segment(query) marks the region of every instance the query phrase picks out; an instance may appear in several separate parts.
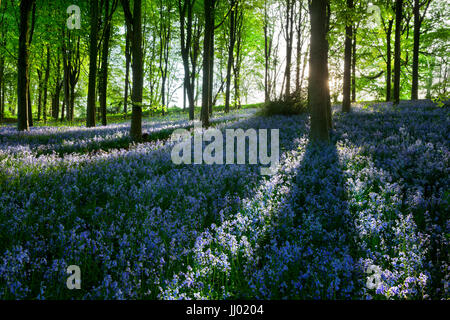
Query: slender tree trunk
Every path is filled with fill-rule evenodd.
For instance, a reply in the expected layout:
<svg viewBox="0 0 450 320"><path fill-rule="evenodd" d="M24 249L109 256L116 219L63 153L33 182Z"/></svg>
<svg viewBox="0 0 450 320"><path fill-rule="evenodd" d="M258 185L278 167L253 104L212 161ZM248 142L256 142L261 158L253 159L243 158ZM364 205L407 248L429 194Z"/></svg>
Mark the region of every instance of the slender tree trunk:
<svg viewBox="0 0 450 320"><path fill-rule="evenodd" d="M0 120L1 122L4 118L4 75L4 58L2 57L0 57Z"/></svg>
<svg viewBox="0 0 450 320"><path fill-rule="evenodd" d="M303 45L302 38L302 24L303 20L302 11L302 4L300 0L299 5L299 17L297 29L297 46L296 67L296 94L297 94L299 98L301 93L301 89L300 82L301 84L300 75L300 70L302 54L302 43Z"/></svg>
<svg viewBox="0 0 450 320"><path fill-rule="evenodd" d="M34 0L22 0L20 3L20 12L19 35L18 67L17 101L18 103L18 131L29 131L29 119L28 105L29 101L28 97L29 79L29 49L30 27L29 21Z"/></svg>
<svg viewBox="0 0 450 320"><path fill-rule="evenodd" d="M210 57L209 62L210 62L209 73L209 94L208 92L209 100L208 104L209 106L209 116L212 117L213 109L213 100L214 78L214 59L215 53L214 55L215 47L214 49L215 37L214 31L215 29L215 3L213 6L213 13L211 17L212 22L211 23L212 27L212 31L210 35L211 37L211 48L209 52L210 53Z"/></svg>
<svg viewBox="0 0 450 320"><path fill-rule="evenodd" d="M32 100L30 84L29 82L27 90L28 109L28 119L29 125L31 128L34 124L33 121L32 104ZM29 75L29 79L28 81L30 82L31 77Z"/></svg>
<svg viewBox="0 0 450 320"><path fill-rule="evenodd" d="M64 121L65 111L66 105L67 107L70 103L70 70L71 68L69 64L71 59L70 58L70 50L67 50L65 36L65 29L63 29L62 45L63 65L63 105L61 109L61 121ZM70 31L69 33L69 44L70 42Z"/></svg>
<svg viewBox="0 0 450 320"><path fill-rule="evenodd" d="M91 25L89 44L89 60L90 58L89 71L88 96L87 103L87 118L86 127L95 127L96 123L96 92L97 70L97 58L98 22L98 0L90 0L90 27Z"/></svg>
<svg viewBox="0 0 450 320"><path fill-rule="evenodd" d="M356 39L357 29L355 26L353 32L352 52L352 97L351 101L354 102L356 102Z"/></svg>
<svg viewBox="0 0 450 320"><path fill-rule="evenodd" d="M195 0L185 0L183 6L180 0L179 1L180 28L181 36L181 50L183 62L184 70L184 89L183 93L184 105L184 110L186 103L186 95L189 103L189 118L191 121L194 120L194 111L195 107L193 82L191 82L191 77L195 77L195 67L193 67L192 76L190 68L189 61L192 48L192 39L193 17L193 7L195 3Z"/></svg>
<svg viewBox="0 0 450 320"><path fill-rule="evenodd" d="M133 113L131 127L131 135L135 140L142 139L142 108L143 86L143 62L142 39L142 0L134 0L133 29L133 36L132 53L133 61L132 65L133 71L133 89L132 93L133 107Z"/></svg>
<svg viewBox="0 0 450 320"><path fill-rule="evenodd" d="M61 85L58 83L57 82L55 89L55 91L52 97L52 117L56 120L57 120L59 116L60 100L60 95Z"/></svg>
<svg viewBox="0 0 450 320"><path fill-rule="evenodd" d="M27 92L28 108L28 118L29 126L31 127L34 125L33 122L32 103L31 88L31 76L32 75L28 74L27 88L28 94ZM28 49L31 45L35 27L36 15L36 1L32 0L32 10L31 19L30 34L28 40ZM28 66L27 72L30 73L30 69Z"/></svg>
<svg viewBox="0 0 450 320"><path fill-rule="evenodd" d="M225 104L225 111L227 114L230 110L230 103L231 83L231 71L234 64L234 50L236 39L236 32L235 28L236 18L236 13L234 8L230 14L230 21L229 40L228 55L227 68L226 81ZM231 5L235 5L233 1Z"/></svg>
<svg viewBox="0 0 450 320"><path fill-rule="evenodd" d="M44 79L44 84L43 103L43 117L45 123L47 120L47 106L48 88L48 84L50 73L50 48L48 44L47 45L47 58L45 74Z"/></svg>
<svg viewBox="0 0 450 320"><path fill-rule="evenodd" d="M264 80L265 96L265 101L266 103L270 101L271 88L270 79L270 64L272 52L272 38L269 32L269 28L268 7L267 0L265 0L264 5L264 27L265 49L265 76Z"/></svg>
<svg viewBox="0 0 450 320"><path fill-rule="evenodd" d="M419 71L419 58L420 36L421 23L420 10L420 0L414 0L414 7L413 11L414 15L414 39L413 56L412 77L411 100L418 100Z"/></svg>
<svg viewBox="0 0 450 320"><path fill-rule="evenodd" d="M351 100L350 96L351 92L351 65L352 51L353 29L351 21L347 21L345 35L345 47L344 68L343 91L343 99L342 112L350 112L351 108ZM350 11L353 7L353 0L347 0L347 9Z"/></svg>
<svg viewBox="0 0 450 320"><path fill-rule="evenodd" d="M304 77L305 75L306 66L308 62L309 53L310 49L309 44L308 46L304 56L303 61L301 76L300 81L300 90L303 88ZM300 91L300 97L302 92Z"/></svg>
<svg viewBox="0 0 450 320"><path fill-rule="evenodd" d="M389 20L388 24L388 29L386 35L387 44L386 49L387 47L386 62L387 67L386 74L386 102L387 102L391 101L392 95L391 93L392 87L391 81L392 77L392 55L391 42L391 38L393 26L393 20Z"/></svg>
<svg viewBox="0 0 450 320"><path fill-rule="evenodd" d="M127 26L126 31L126 46L125 50L126 62L125 86L124 93L124 107L123 111L125 115L127 114L128 110L128 101L129 87L129 83L130 65L131 61L130 40L130 32Z"/></svg>
<svg viewBox="0 0 450 320"><path fill-rule="evenodd" d="M67 109L67 120L71 122L74 120L74 111L75 93L75 85L71 85L70 88L70 94L69 105Z"/></svg>
<svg viewBox="0 0 450 320"><path fill-rule="evenodd" d="M241 107L241 102L240 79L240 74L242 59L241 48L242 50L242 39L243 17L243 11L241 10L236 18L236 25L235 23L236 29L236 53L235 64L233 68L234 70L234 82L235 94L236 106L239 110Z"/></svg>
<svg viewBox="0 0 450 320"><path fill-rule="evenodd" d="M401 65L401 38L403 10L403 0L396 0L396 21L395 38L394 61L394 103L399 105L400 99L400 87Z"/></svg>
<svg viewBox="0 0 450 320"><path fill-rule="evenodd" d="M189 111L190 116L190 120L194 120L194 107L197 105L199 93L199 87L198 85L200 77L197 77L197 72L198 58L200 54L200 40L202 29L201 23L198 17L195 20L195 25L194 29L192 45L191 62L192 66L191 83L191 92L193 99L193 104Z"/></svg>
<svg viewBox="0 0 450 320"><path fill-rule="evenodd" d="M214 10L214 0L204 0L205 26L204 40L203 67L202 101L201 118L203 127L209 127L209 113L211 97L211 73L211 52L213 49L213 44L212 42L214 30L214 22L213 18Z"/></svg>
<svg viewBox="0 0 450 320"><path fill-rule="evenodd" d="M110 13L109 6L109 0L105 0L105 6L104 19L105 27L103 39L102 56L101 70L100 79L100 85L99 89L100 99L99 103L100 105L102 121L102 125L105 126L107 125L107 100L107 92L108 76L109 54L109 47L111 32L111 23L108 17Z"/></svg>
<svg viewBox="0 0 450 320"><path fill-rule="evenodd" d="M326 80L325 84L327 96L327 123L329 132L331 132L333 125L332 118L331 101L331 97L329 85L329 67L328 63L329 57L329 44L328 39L329 38L325 37L326 41L325 40L326 46L326 62L325 66L326 72ZM327 12L326 19L326 33L327 35L330 30L331 12L331 5L329 1L327 1L326 12Z"/></svg>
<svg viewBox="0 0 450 320"><path fill-rule="evenodd" d="M5 59L3 55L0 55L0 121L4 120L5 97L5 81L4 77L5 65ZM0 46L6 47L7 41L6 36L7 24L5 20L5 14L8 7L8 2L6 2L4 6L0 8L2 8L2 18L0 22L1 27L1 31L0 35L3 40L0 41Z"/></svg>
<svg viewBox="0 0 450 320"><path fill-rule="evenodd" d="M135 0L133 7L133 14L131 13L129 0L121 0L122 5L126 17L127 25L132 31L131 43L132 63L132 76L133 80L132 93L132 116L130 134L131 138L135 141L142 141L142 108L143 86L143 61L142 38L142 0Z"/></svg>
<svg viewBox="0 0 450 320"><path fill-rule="evenodd" d="M40 121L41 117L42 98L43 84L42 75L42 71L38 69L37 71L38 77L38 108L37 121Z"/></svg>
<svg viewBox="0 0 450 320"><path fill-rule="evenodd" d="M291 77L292 58L293 36L293 16L294 0L286 0L286 24L285 28L286 36L286 63L285 76L286 80L285 93L285 97L287 100L290 95Z"/></svg>
<svg viewBox="0 0 450 320"><path fill-rule="evenodd" d="M327 28L325 18L327 15L327 0L312 0L310 7L311 33L310 64L309 87L309 106L311 114L311 130L310 135L312 141L324 141L329 142L329 131L327 115L328 93L327 82L328 84L327 69L327 52L328 46L326 37L327 35Z"/></svg>

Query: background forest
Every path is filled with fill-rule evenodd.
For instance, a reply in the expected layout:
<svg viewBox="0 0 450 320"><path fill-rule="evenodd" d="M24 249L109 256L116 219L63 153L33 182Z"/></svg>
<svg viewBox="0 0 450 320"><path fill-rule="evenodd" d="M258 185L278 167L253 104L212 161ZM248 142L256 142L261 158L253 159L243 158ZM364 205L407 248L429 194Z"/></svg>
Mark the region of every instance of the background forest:
<svg viewBox="0 0 450 320"><path fill-rule="evenodd" d="M164 114L170 106L184 110L201 105L204 55L208 53L211 67L209 105L239 108L244 104L283 99L292 94L305 98L308 86L310 35L308 1L215 0L211 2L211 12L205 12L203 1L142 0L140 6L142 41L142 85L142 108L148 114ZM127 21L126 7L130 10L130 1L107 0L97 1L40 1L30 1L28 16L29 77L27 93L29 101L28 121L30 125L57 119L71 121L91 117L89 125L99 122L105 125L109 116L131 113L133 79L131 74L133 21ZM328 23L330 93L333 104L342 101L345 72L344 65L347 61L351 76L351 101L377 100L390 101L394 96L394 62L399 61L399 98L407 99L448 97L449 52L448 48L449 26L449 10L443 1L354 1L330 1ZM20 1L2 0L0 8L0 120L12 121L18 114L17 76L18 70L17 62L20 33ZM74 22L65 11L74 4L80 7L80 28L70 29L66 25ZM399 50L394 51L397 23L400 29ZM402 7L401 20L396 20L396 3ZM213 20L214 28L207 24L206 14ZM205 41L206 32L211 38L211 42Z"/></svg>

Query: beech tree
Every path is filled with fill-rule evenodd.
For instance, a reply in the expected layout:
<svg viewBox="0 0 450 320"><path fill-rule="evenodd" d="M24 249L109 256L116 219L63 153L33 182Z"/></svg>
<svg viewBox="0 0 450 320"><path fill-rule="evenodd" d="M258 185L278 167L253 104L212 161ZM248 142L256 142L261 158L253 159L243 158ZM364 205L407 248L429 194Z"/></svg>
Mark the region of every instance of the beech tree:
<svg viewBox="0 0 450 320"><path fill-rule="evenodd" d="M353 8L353 0L347 0L347 6L348 12L346 16L345 39L344 75L343 86L343 101L342 110L345 112L350 112L351 106L351 96L350 98L351 90L351 70L353 33L352 18L351 11Z"/></svg>
<svg viewBox="0 0 450 320"><path fill-rule="evenodd" d="M30 39L30 17L35 0L22 0L20 3L19 41L18 58L17 71L18 69L17 78L17 92L18 114L18 131L29 131L29 118L30 114L29 110L31 109L29 95L29 46L31 42Z"/></svg>
<svg viewBox="0 0 450 320"><path fill-rule="evenodd" d="M132 117L130 135L134 141L142 141L142 108L143 86L143 62L142 39L142 0L134 0L133 11L131 11L130 0L121 0L122 7L125 15L127 27L131 35L131 44L130 42L132 57L132 77L133 81L132 94Z"/></svg>
<svg viewBox="0 0 450 320"><path fill-rule="evenodd" d="M393 96L395 104L399 104L400 100L400 87L401 65L401 33L402 29L403 7L403 0L396 0L395 9L395 38L394 61L394 89Z"/></svg>
<svg viewBox="0 0 450 320"><path fill-rule="evenodd" d="M411 100L418 100L419 76L419 53L420 45L421 27L425 16L431 2L431 0L414 0L414 6L413 10L414 18L414 43L413 52L412 75ZM420 11L422 7L426 7L421 15Z"/></svg>
<svg viewBox="0 0 450 320"><path fill-rule="evenodd" d="M327 27L327 21L323 18L327 16L327 10L328 0L312 0L310 6L311 35L310 64L308 97L309 101L309 107L311 115L311 129L310 136L313 141L329 141L328 108L329 97L328 80L328 59Z"/></svg>
<svg viewBox="0 0 450 320"><path fill-rule="evenodd" d="M96 101L97 67L98 35L98 17L99 15L98 0L91 0L90 3L90 26L89 51L89 82L88 89L87 112L87 118L86 127L95 127L96 123Z"/></svg>

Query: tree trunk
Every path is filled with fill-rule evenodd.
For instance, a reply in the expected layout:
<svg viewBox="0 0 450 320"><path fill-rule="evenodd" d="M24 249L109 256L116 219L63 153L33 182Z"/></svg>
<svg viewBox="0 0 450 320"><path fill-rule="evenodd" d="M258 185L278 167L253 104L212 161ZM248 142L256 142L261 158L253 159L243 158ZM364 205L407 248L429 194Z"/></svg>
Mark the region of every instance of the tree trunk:
<svg viewBox="0 0 450 320"><path fill-rule="evenodd" d="M28 74L28 79L27 83L28 89L27 88L28 94L27 92L28 96L27 98L28 102L28 119L29 125L31 128L34 124L33 123L32 102L31 93L31 76L32 75ZM31 45L35 27L36 15L36 1L32 1L32 12L31 19L30 34L28 40L28 50ZM27 72L29 73L30 72L30 68L28 66Z"/></svg>
<svg viewBox="0 0 450 320"><path fill-rule="evenodd" d="M0 55L0 120L1 122L4 118L5 98L5 81L4 77L5 65L5 59L3 55ZM6 36L7 24L5 20L5 14L8 6L8 2L6 2L4 6L0 8L2 8L2 18L0 22L1 28L1 33L0 35L2 39L2 41L0 41L0 46L6 47L7 42L6 40Z"/></svg>
<svg viewBox="0 0 450 320"><path fill-rule="evenodd" d="M18 67L17 102L18 100L18 131L29 131L29 118L28 105L29 101L28 97L29 79L29 49L30 29L30 25L29 21L34 0L22 0L20 3L20 12L19 35Z"/></svg>
<svg viewBox="0 0 450 320"><path fill-rule="evenodd" d="M29 75L27 92L28 108L28 118L29 126L31 127L35 124L33 123L32 104L31 92L30 85L30 77Z"/></svg>
<svg viewBox="0 0 450 320"><path fill-rule="evenodd" d="M419 58L420 36L421 23L420 10L420 0L414 0L414 10L413 8L414 15L414 37L413 56L412 77L411 100L417 100L418 98L419 71Z"/></svg>
<svg viewBox="0 0 450 320"><path fill-rule="evenodd" d="M235 28L236 18L236 13L234 9L232 9L230 14L230 18L229 43L228 54L227 69L226 80L225 103L225 111L227 114L230 110L230 103L231 83L231 71L234 64L234 50L236 39L236 32ZM234 2L231 4L234 5Z"/></svg>
<svg viewBox="0 0 450 320"><path fill-rule="evenodd" d="M242 44L242 39L243 17L243 12L242 9L236 17L236 25L235 23L236 31L236 53L235 64L233 68L234 72L234 82L235 96L236 106L239 110L241 107L241 103L240 80L240 74L242 58L241 52Z"/></svg>
<svg viewBox="0 0 450 320"><path fill-rule="evenodd" d="M184 76L183 105L183 109L187 108L186 107L186 95L189 103L189 119L194 121L194 96L193 87L191 81L191 73L189 61L191 51L192 43L192 36L193 14L193 6L196 0L184 0L184 3L182 5L182 0L178 0L179 15L180 21L181 45L181 51L183 63L184 71Z"/></svg>
<svg viewBox="0 0 450 320"><path fill-rule="evenodd" d="M42 75L42 71L39 69L37 69L38 79L38 108L37 121L40 121L41 116L42 98L43 84Z"/></svg>
<svg viewBox="0 0 450 320"><path fill-rule="evenodd" d="M213 18L214 10L214 0L204 0L205 26L204 40L203 67L203 74L202 97L202 103L201 116L202 124L205 128L209 127L209 113L211 97L211 74L211 52L213 49L213 44L212 42L214 30L214 22Z"/></svg>
<svg viewBox="0 0 450 320"><path fill-rule="evenodd" d="M213 99L214 77L214 48L215 36L214 32L215 28L215 3L213 6L213 13L211 17L212 22L211 23L212 27L212 31L210 35L211 37L211 48L209 52L210 56L209 63L210 61L209 74L209 94L208 92L209 100L208 104L209 106L209 116L212 117L213 109Z"/></svg>
<svg viewBox="0 0 450 320"><path fill-rule="evenodd" d="M71 59L70 58L70 53L68 49L67 51L65 36L65 30L64 28L62 33L63 35L62 41L63 41L62 47L63 61L63 96L64 94L63 101L63 105L61 111L61 121L64 121L66 105L67 107L70 103L70 70L71 68L70 63ZM70 38L70 34L69 32L69 36Z"/></svg>
<svg viewBox="0 0 450 320"><path fill-rule="evenodd" d="M130 41L130 32L127 26L126 31L126 46L125 50L126 64L125 84L124 95L124 107L123 111L125 115L127 114L128 110L128 102L129 84L130 64L131 60Z"/></svg>
<svg viewBox="0 0 450 320"><path fill-rule="evenodd" d="M100 79L100 83L99 92L100 100L99 102L101 111L102 123L103 127L107 125L107 117L106 119L107 111L107 98L108 71L109 57L109 47L111 31L111 23L108 17L110 13L109 10L109 0L105 0L105 6L104 19L105 27L103 39L102 58Z"/></svg>
<svg viewBox="0 0 450 320"><path fill-rule="evenodd" d="M285 92L285 98L288 99L290 95L291 77L292 56L293 38L293 18L294 0L286 0L286 24L285 28L286 36L286 62L285 77L286 81Z"/></svg>
<svg viewBox="0 0 450 320"><path fill-rule="evenodd" d="M347 21L346 25L345 34L345 45L344 68L343 91L343 99L342 112L350 112L351 108L351 100L350 96L351 92L351 72L352 44L353 36L352 31L353 33L352 21ZM353 7L353 0L347 0L347 8L350 12Z"/></svg>
<svg viewBox="0 0 450 320"><path fill-rule="evenodd" d="M48 44L47 46L47 58L45 74L44 78L44 82L43 105L43 117L45 123L47 120L47 104L48 88L48 84L50 73L50 48Z"/></svg>
<svg viewBox="0 0 450 320"><path fill-rule="evenodd" d="M327 52L328 46L326 37L327 33L326 21L324 19L327 15L327 0L312 0L310 7L311 35L310 62L309 89L309 106L311 114L311 129L310 136L312 141L322 141L329 142L329 131L327 115L328 93L327 82L328 84L327 69Z"/></svg>
<svg viewBox="0 0 450 320"><path fill-rule="evenodd" d="M299 98L301 94L301 87L300 70L302 54L302 47L303 43L302 38L302 24L303 20L302 11L302 4L300 0L299 7L299 17L297 29L297 46L296 67L296 93Z"/></svg>
<svg viewBox="0 0 450 320"><path fill-rule="evenodd" d="M96 123L96 94L97 60L97 55L98 51L97 47L98 29L98 0L90 0L90 22L91 30L90 28L89 51L89 57L90 61L89 66L89 79L88 88L87 111L87 118L86 127L95 127Z"/></svg>
<svg viewBox="0 0 450 320"><path fill-rule="evenodd" d="M2 57L0 57L0 120L1 122L4 118L4 78L3 80L4 74L4 58Z"/></svg>
<svg viewBox="0 0 450 320"><path fill-rule="evenodd" d="M267 13L268 7L267 0L265 0L264 5L264 29L265 49L264 53L265 57L265 74L264 78L265 100L266 103L270 101L271 88L270 79L270 64L272 52L272 38L269 34L269 24L268 11Z"/></svg>
<svg viewBox="0 0 450 320"><path fill-rule="evenodd" d="M352 52L352 97L351 101L354 102L356 102L356 39L357 29L358 28L354 27L353 32Z"/></svg>
<svg viewBox="0 0 450 320"><path fill-rule="evenodd" d="M126 18L127 26L132 32L131 42L132 64L132 76L133 80L132 93L132 114L130 134L131 138L135 141L142 141L142 107L143 85L143 61L142 38L142 0L134 0L133 13L131 15L130 4L130 0L121 0L122 5Z"/></svg>
<svg viewBox="0 0 450 320"><path fill-rule="evenodd" d="M386 61L387 68L386 73L386 102L387 102L391 101L392 93L391 95L392 86L391 82L392 76L392 69L391 60L392 62L391 38L393 26L393 20L389 20L388 24L388 29L386 35L387 44L386 46L387 50Z"/></svg>
<svg viewBox="0 0 450 320"><path fill-rule="evenodd" d="M396 0L395 13L396 11L396 21L395 38L394 61L394 103L399 105L400 99L400 87L401 65L401 36L403 9L403 0Z"/></svg>
<svg viewBox="0 0 450 320"><path fill-rule="evenodd" d="M130 133L134 140L138 140L142 139L142 107L143 85L143 63L142 40L142 0L134 0L133 28L132 51L133 61L132 65L133 71L133 88L132 95L133 105L131 129Z"/></svg>

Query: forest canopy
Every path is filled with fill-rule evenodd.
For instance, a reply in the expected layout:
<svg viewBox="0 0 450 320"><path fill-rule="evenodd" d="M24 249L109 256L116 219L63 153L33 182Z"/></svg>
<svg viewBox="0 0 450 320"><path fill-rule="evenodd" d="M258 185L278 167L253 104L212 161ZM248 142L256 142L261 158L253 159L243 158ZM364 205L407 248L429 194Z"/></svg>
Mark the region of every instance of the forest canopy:
<svg viewBox="0 0 450 320"><path fill-rule="evenodd" d="M0 5L0 119L27 118L28 126L40 121L86 119L87 126L107 123L107 115L127 115L135 105L135 116L139 118L140 113L163 114L174 107L190 111L190 119L194 118L194 108L199 106L212 112L212 106L223 105L227 111L245 104L284 99L292 95L307 100L311 50L311 0L148 0L134 1L100 0L89 1L3 0ZM319 22L326 24L329 98L333 104L344 101L344 109L351 101L448 98L449 50L449 9L443 0L378 1L338 0L328 2ZM29 54L20 61L20 46ZM21 112L21 105L29 110ZM27 128L25 121L21 128Z"/></svg>

